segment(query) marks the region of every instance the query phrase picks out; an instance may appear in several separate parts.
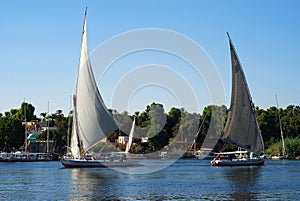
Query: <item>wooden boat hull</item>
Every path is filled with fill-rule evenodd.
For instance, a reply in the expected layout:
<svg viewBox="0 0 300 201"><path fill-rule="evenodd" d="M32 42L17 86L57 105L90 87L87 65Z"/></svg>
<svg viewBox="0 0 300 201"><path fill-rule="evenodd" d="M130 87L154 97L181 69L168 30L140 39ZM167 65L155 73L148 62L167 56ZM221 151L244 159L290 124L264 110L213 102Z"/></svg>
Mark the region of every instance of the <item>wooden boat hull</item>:
<svg viewBox="0 0 300 201"><path fill-rule="evenodd" d="M266 162L262 159L250 159L248 160L232 160L234 161L226 160L215 160L211 161L211 165L214 166L260 166L264 165L264 162Z"/></svg>
<svg viewBox="0 0 300 201"><path fill-rule="evenodd" d="M63 158L61 161L62 165L66 168L103 168L122 167L132 167L143 166L142 164L129 162L127 161L107 161L93 160L75 159L67 159Z"/></svg>

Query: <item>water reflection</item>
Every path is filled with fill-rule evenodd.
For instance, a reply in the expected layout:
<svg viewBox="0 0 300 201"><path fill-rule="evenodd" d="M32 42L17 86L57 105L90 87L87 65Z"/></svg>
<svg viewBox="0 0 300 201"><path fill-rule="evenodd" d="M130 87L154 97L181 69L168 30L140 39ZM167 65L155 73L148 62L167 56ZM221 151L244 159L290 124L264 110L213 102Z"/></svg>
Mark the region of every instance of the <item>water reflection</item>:
<svg viewBox="0 0 300 201"><path fill-rule="evenodd" d="M71 200L141 200L193 200L197 199L204 200L206 199L211 200L259 200L261 197L261 191L264 185L262 180L263 170L264 167L238 167L213 169L206 166L195 166L194 163L181 161L165 170L150 174L141 175L133 174L125 174L108 168L102 169L69 169L71 178L71 182L68 199Z"/></svg>
<svg viewBox="0 0 300 201"><path fill-rule="evenodd" d="M98 200L102 198L102 196L101 196L105 190L106 186L107 186L105 174L104 174L100 172L88 169L72 169L71 172L71 177L72 181L71 192L69 196L70 201L71 200Z"/></svg>
<svg viewBox="0 0 300 201"><path fill-rule="evenodd" d="M70 191L69 200L127 200L133 198L139 198L142 192L148 192L150 186L144 185L146 181L150 181L155 182L155 180L162 178L148 178L147 175L138 175L124 174L113 170L108 168L98 168L96 169L71 169L71 178L72 182L71 184Z"/></svg>
<svg viewBox="0 0 300 201"><path fill-rule="evenodd" d="M230 168L225 171L225 178L227 178L231 187L232 191L233 192L229 194L236 200L254 200L258 199L257 195L259 191L259 184L261 176L261 172L263 167L232 167L234 168Z"/></svg>

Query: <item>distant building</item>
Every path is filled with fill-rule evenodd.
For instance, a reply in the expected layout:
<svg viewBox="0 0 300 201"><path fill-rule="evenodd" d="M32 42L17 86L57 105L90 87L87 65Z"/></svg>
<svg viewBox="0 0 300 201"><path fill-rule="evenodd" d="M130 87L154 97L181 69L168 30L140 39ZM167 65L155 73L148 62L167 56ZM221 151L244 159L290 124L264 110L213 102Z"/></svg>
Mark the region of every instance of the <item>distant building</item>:
<svg viewBox="0 0 300 201"><path fill-rule="evenodd" d="M49 130L57 130L57 128L55 127L47 127L47 122L38 122L37 120L33 120L29 122L23 122L22 124L26 126L26 128L27 132L31 133L35 135L39 135L40 134L48 129Z"/></svg>
<svg viewBox="0 0 300 201"><path fill-rule="evenodd" d="M117 142L118 143L122 144L126 144L128 141L128 136L119 136Z"/></svg>
<svg viewBox="0 0 300 201"><path fill-rule="evenodd" d="M39 135L43 130L42 128L47 126L47 123L45 122L38 122L37 120L33 120L29 122L23 122L22 124L26 126L26 130L30 133L37 135Z"/></svg>
<svg viewBox="0 0 300 201"><path fill-rule="evenodd" d="M35 141L37 142L33 142L29 143L28 150L29 152L34 153L46 153L47 151L47 141ZM54 148L54 142L53 140L49 140L49 151L52 152Z"/></svg>
<svg viewBox="0 0 300 201"><path fill-rule="evenodd" d="M141 143L148 143L148 137L142 137L141 139Z"/></svg>

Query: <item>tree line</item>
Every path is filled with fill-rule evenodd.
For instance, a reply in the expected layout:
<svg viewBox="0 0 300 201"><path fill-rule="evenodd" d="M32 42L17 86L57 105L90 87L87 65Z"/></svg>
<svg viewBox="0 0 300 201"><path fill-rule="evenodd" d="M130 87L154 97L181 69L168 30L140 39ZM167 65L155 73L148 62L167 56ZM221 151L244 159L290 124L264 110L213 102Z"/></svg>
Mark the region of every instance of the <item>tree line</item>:
<svg viewBox="0 0 300 201"><path fill-rule="evenodd" d="M165 112L162 104L156 103L152 103L146 107L143 112L135 112L132 116L126 112L119 113L115 110L109 110L119 122L123 122L123 128L114 132L107 137L110 142L121 149L125 149L124 145L118 144L116 140L121 135L128 135L131 128L132 119L135 118L138 131L138 136L130 152L137 153L147 153L159 150L175 141L184 141L190 143L195 143L196 149L200 149L208 131L211 121L212 115L220 116L216 118L219 123L215 124L215 132L221 132L225 124L228 111L225 105L219 106L208 105L203 109L202 114L190 113L181 108L172 108L167 112ZM63 154L66 150L68 131L71 127L72 122L71 113L65 117L61 109L52 114L42 113L38 117L34 114L35 108L31 103L22 102L20 109L13 109L0 115L0 150L4 151L19 150L24 148L25 128L22 122L27 121L48 121L50 126L58 128L50 131L50 140L54 140L55 148L56 153ZM293 147L290 148L291 155L300 156L300 145L292 140L298 140L300 135L300 106L290 105L284 108L271 107L267 109L263 109L256 107L256 114L265 145L266 150L270 153L277 154L278 150L274 148L274 143L280 145L281 138L280 133L279 118L278 114L280 115L284 136ZM37 136L37 140L46 140L46 132ZM148 143L140 143L140 137L148 137ZM214 149L218 150L223 144L220 140ZM177 136L181 133L180 137Z"/></svg>

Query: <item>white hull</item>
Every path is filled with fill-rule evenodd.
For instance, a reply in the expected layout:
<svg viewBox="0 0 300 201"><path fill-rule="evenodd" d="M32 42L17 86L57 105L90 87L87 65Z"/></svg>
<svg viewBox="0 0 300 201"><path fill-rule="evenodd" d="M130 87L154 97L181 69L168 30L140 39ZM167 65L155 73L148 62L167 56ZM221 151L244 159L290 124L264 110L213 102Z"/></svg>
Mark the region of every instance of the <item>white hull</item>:
<svg viewBox="0 0 300 201"><path fill-rule="evenodd" d="M100 168L119 167L131 167L142 166L141 164L133 162L125 161L113 161L95 160L77 159L73 159L63 158L61 161L63 166L66 168Z"/></svg>
<svg viewBox="0 0 300 201"><path fill-rule="evenodd" d="M279 160L288 159L288 156L286 155L282 155L284 156L272 156L271 159L275 160Z"/></svg>

